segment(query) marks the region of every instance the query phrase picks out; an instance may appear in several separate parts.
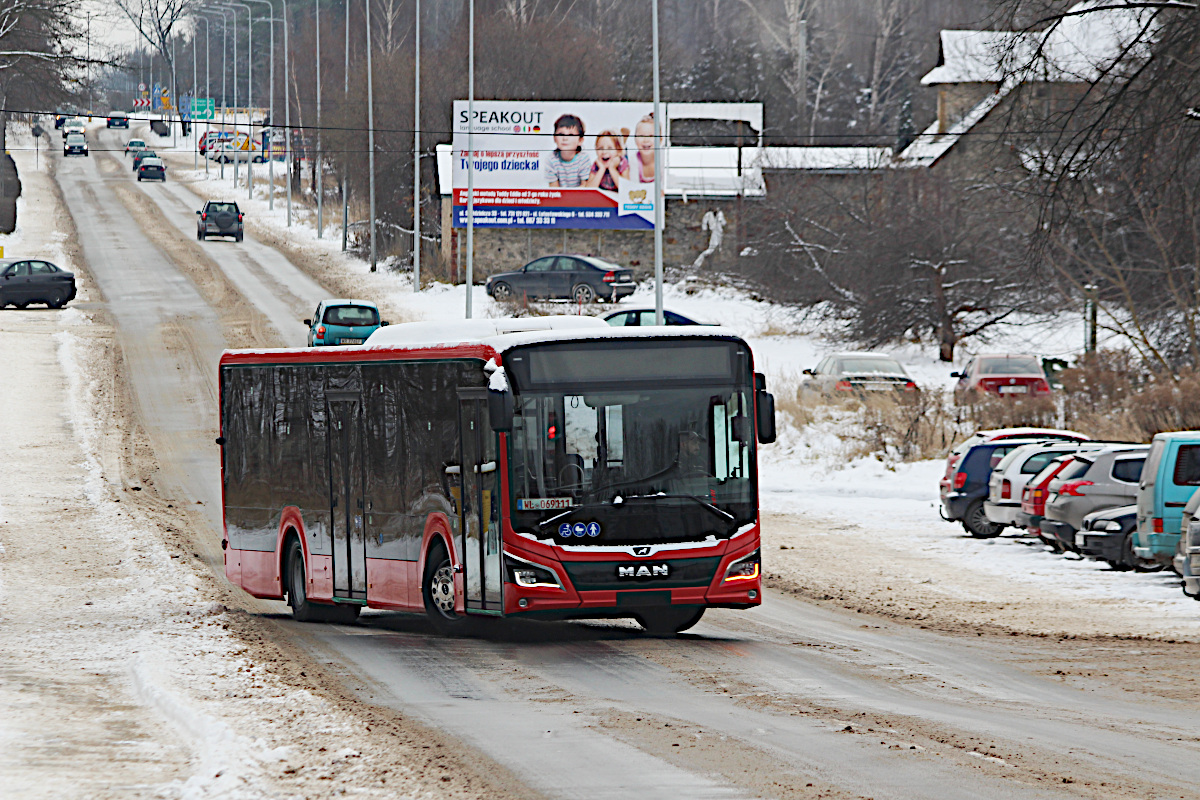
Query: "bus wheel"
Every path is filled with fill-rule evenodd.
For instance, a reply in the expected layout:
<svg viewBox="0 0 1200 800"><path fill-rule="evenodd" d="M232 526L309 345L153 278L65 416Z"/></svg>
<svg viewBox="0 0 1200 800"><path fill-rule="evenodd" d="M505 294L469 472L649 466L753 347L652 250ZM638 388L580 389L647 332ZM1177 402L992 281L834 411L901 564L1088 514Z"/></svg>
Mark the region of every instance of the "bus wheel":
<svg viewBox="0 0 1200 800"><path fill-rule="evenodd" d="M699 622L705 611L705 607L689 606L673 606L668 607L649 609L640 612L636 615L636 619L649 634L656 636L671 636L689 629Z"/></svg>
<svg viewBox="0 0 1200 800"><path fill-rule="evenodd" d="M445 635L455 632L462 626L463 618L458 615L455 610L456 599L453 566L443 546L439 544L431 548L427 558L423 584L423 593L425 609L430 622L438 633Z"/></svg>
<svg viewBox="0 0 1200 800"><path fill-rule="evenodd" d="M315 621L319 619L315 604L308 601L306 593L306 578L303 554L299 541L292 540L289 546L286 563L288 572L288 603L291 608L294 619L302 622Z"/></svg>

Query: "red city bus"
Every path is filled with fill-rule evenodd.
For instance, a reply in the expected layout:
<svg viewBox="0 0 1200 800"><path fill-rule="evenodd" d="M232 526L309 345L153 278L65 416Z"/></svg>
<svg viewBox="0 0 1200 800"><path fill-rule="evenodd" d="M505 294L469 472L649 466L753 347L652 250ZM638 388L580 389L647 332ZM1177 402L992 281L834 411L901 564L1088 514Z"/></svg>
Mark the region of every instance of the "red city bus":
<svg viewBox="0 0 1200 800"><path fill-rule="evenodd" d="M675 633L696 624L707 607L750 608L761 602L756 443L774 441L774 402L744 340L715 327L613 328L592 317L409 323L382 328L363 346L225 352L219 362L225 566L229 580L258 598L286 599L299 620L352 621L364 606L426 613L438 632L453 632L471 615L548 619L628 617L655 633Z"/></svg>

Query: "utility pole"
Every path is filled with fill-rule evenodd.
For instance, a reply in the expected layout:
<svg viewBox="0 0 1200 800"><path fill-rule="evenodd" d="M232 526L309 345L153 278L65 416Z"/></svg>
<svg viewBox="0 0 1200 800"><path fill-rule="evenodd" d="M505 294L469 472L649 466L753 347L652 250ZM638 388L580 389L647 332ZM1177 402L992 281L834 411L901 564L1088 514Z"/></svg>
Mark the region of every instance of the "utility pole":
<svg viewBox="0 0 1200 800"><path fill-rule="evenodd" d="M180 117L179 99L177 91L176 70L176 42L178 35L173 32L171 40L171 93L172 105L176 113L176 117ZM176 137L177 125L172 123L171 127L172 141L172 148L176 147Z"/></svg>
<svg viewBox="0 0 1200 800"><path fill-rule="evenodd" d="M421 288L420 274L421 262L421 148L420 83L420 37L421 29L420 0L415 0L415 66L414 89L414 148L413 152L414 166L413 229L413 279L414 291L419 292Z"/></svg>
<svg viewBox="0 0 1200 800"><path fill-rule="evenodd" d="M348 188L346 178L346 156L343 152L343 166L341 178L342 212L342 252L346 251L348 244ZM350 44L350 0L345 0L345 45L344 68L344 102L348 95L348 71Z"/></svg>
<svg viewBox="0 0 1200 800"><path fill-rule="evenodd" d="M289 16L287 10L287 0L281 0L283 11L284 49L285 120L285 148L287 184L287 203L286 207L287 227L291 227L292 221L291 139L290 124L290 93L288 77L289 73L289 45L288 40Z"/></svg>
<svg viewBox="0 0 1200 800"><path fill-rule="evenodd" d="M473 239L474 217L473 175L474 77L474 0L469 0L468 10L469 16L469 56L468 120L467 155L468 168L467 217L467 239L465 301L465 318L472 319L473 253Z"/></svg>
<svg viewBox="0 0 1200 800"><path fill-rule="evenodd" d="M319 6L321 0L315 0L314 5L316 33L316 109L317 131L315 168L316 176L317 210L317 239L323 239L323 191L321 149L322 145L321 130L321 55L320 51L321 39Z"/></svg>
<svg viewBox="0 0 1200 800"><path fill-rule="evenodd" d="M660 326L664 324L663 300L663 232L665 199L663 189L663 174L665 170L665 151L660 134L663 124L660 101L660 77L658 0L652 0L652 37L653 105L655 155L654 178L654 211L655 215L654 236L655 312L655 324Z"/></svg>
<svg viewBox="0 0 1200 800"><path fill-rule="evenodd" d="M90 53L90 11L86 11L87 25L87 63L86 78L88 85L88 110L90 115L92 109L92 87L90 75L91 60Z"/></svg>
<svg viewBox="0 0 1200 800"><path fill-rule="evenodd" d="M371 0L365 0L366 15L367 53L368 136L369 158L369 205L370 247L370 271L374 273L377 269L377 235L375 193L375 144L373 114L373 89L371 29L370 6Z"/></svg>
<svg viewBox="0 0 1200 800"><path fill-rule="evenodd" d="M194 26L192 39L193 61L193 82L192 86L193 106L194 108L194 101L198 93L198 59L196 50L196 46L198 38L198 24ZM194 160L193 158L193 166L194 171L198 168L198 145L199 139L196 135L195 129L192 133ZM189 113L189 117L194 128L195 121Z"/></svg>
<svg viewBox="0 0 1200 800"><path fill-rule="evenodd" d="M269 183L268 202L269 209L273 209L275 187L273 170L274 156L273 148L274 140L273 132L277 124L274 112L274 95L276 50L274 37L275 23L273 4L268 0L248 0L248 2L259 2L268 6L269 14L270 36L269 40L270 52L269 79L270 84L269 95L269 115L271 123L268 143L264 143L263 152L268 155L268 179Z"/></svg>

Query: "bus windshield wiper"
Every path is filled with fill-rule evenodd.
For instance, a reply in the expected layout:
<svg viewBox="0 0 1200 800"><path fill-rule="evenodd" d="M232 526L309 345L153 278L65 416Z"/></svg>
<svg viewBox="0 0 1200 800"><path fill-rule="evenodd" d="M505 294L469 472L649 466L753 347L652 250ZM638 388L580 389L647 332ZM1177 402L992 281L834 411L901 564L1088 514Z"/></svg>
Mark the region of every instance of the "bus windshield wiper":
<svg viewBox="0 0 1200 800"><path fill-rule="evenodd" d="M648 495L632 495L621 497L622 501L631 499L648 498L682 498L694 501L707 509L731 522L735 521L735 517L730 513L703 499L694 495L686 494L655 493ZM616 497L614 499L613 504L619 504Z"/></svg>

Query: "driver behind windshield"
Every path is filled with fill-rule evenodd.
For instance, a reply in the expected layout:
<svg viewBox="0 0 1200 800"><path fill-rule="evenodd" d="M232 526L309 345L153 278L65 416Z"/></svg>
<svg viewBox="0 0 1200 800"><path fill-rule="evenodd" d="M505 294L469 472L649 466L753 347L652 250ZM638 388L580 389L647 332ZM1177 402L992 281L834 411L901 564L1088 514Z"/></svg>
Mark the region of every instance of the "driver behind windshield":
<svg viewBox="0 0 1200 800"><path fill-rule="evenodd" d="M663 471L651 479L653 483L659 486L668 494L685 494L695 496L706 497L709 489L709 481L712 475L703 439L696 431L684 430L678 433L677 454L673 463Z"/></svg>

